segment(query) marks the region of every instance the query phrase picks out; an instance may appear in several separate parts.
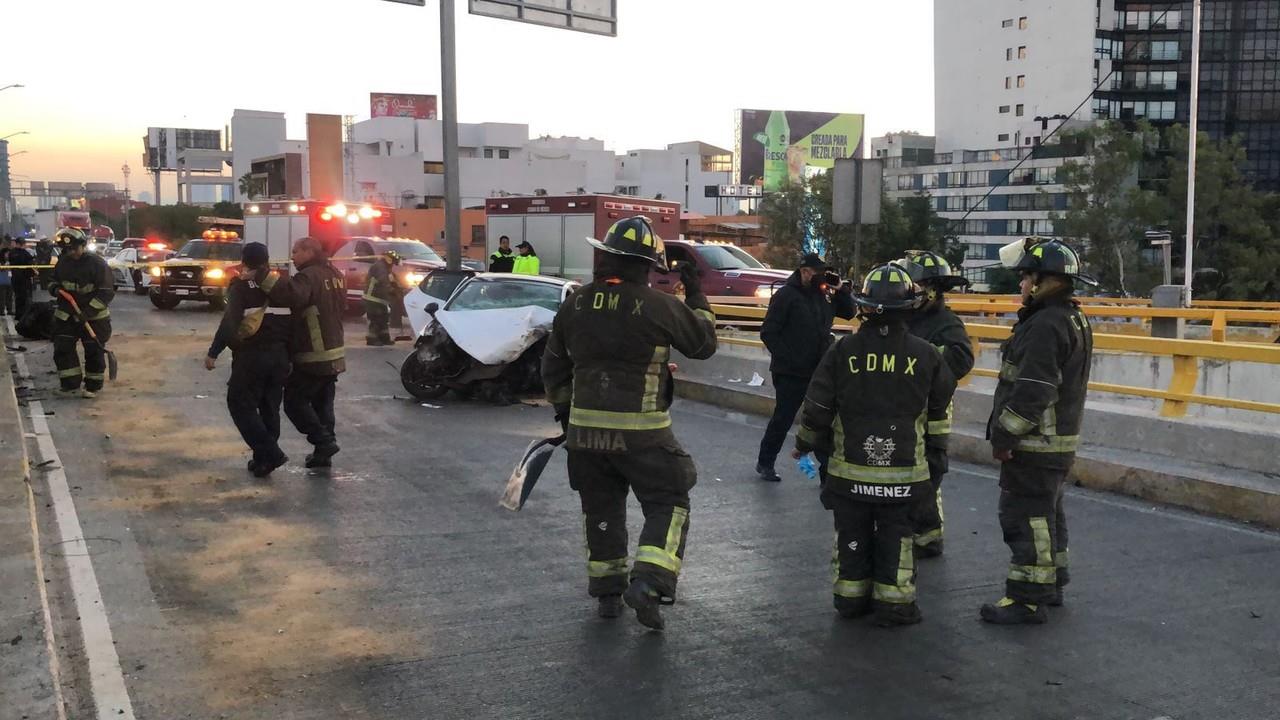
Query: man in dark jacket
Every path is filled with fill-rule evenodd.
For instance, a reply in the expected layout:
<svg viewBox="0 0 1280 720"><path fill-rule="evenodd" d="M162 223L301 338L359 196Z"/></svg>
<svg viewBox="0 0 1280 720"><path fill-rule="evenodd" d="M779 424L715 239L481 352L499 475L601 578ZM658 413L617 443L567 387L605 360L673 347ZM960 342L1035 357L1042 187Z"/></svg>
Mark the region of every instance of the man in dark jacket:
<svg viewBox="0 0 1280 720"><path fill-rule="evenodd" d="M269 294L272 303L291 308L292 314L290 351L293 368L284 390L284 410L289 419L314 447L313 452L307 455L305 465L309 468L330 467L332 457L340 451L336 441L334 404L337 378L345 369L343 314L346 303L346 290L343 275L331 265L320 242L308 236L295 242L291 255L297 273L275 283Z"/></svg>
<svg viewBox="0 0 1280 720"><path fill-rule="evenodd" d="M909 331L937 348L957 382L969 374L975 363L973 348L962 321L946 306L945 292L969 285L967 280L954 272L946 259L930 251L910 250L899 264L906 268L914 283L920 287L924 295L920 309L913 313L908 325ZM947 417L929 428L926 456L930 471L931 492L922 494L914 512L915 540L917 557L927 558L941 555L943 551L943 506L940 486L949 467L947 451L952 419L952 404L949 398Z"/></svg>
<svg viewBox="0 0 1280 720"><path fill-rule="evenodd" d="M15 318L21 319L30 305L35 274L34 270L24 269L13 269L12 274L12 284L14 295L14 314ZM24 246L24 240L20 238L14 238L8 256L8 264L12 266L29 266L34 264L34 259L32 255Z"/></svg>
<svg viewBox="0 0 1280 720"><path fill-rule="evenodd" d="M229 285L224 315L205 358L205 369L212 371L223 348L230 347L233 353L232 370L227 389L227 406L233 421L252 453L248 468L257 477L266 477L289 460L278 445L280 429L280 408L284 385L289 375L290 363L287 345L290 337L291 309L269 301L268 294L279 279L279 274L268 269L268 248L262 243L246 243L242 249L243 272Z"/></svg>
<svg viewBox="0 0 1280 720"><path fill-rule="evenodd" d="M832 288L827 275L828 266L817 254L806 254L799 267L771 299L760 333L761 337L771 356L770 368L775 395L775 407L760 444L756 470L761 479L774 482L782 480L775 469L775 462L804 399L812 374L831 343L831 333L834 317L852 319L855 313L851 284L845 282Z"/></svg>
<svg viewBox="0 0 1280 720"><path fill-rule="evenodd" d="M111 336L110 312L108 306L115 296L113 277L105 260L95 253L87 252L88 235L78 228L63 228L56 233L55 240L61 249L58 263L51 272L48 288L55 299L54 358L63 394L72 394L79 390L84 398L93 398L103 388L107 366L103 345ZM77 342L84 347L84 367L82 371L77 351ZM87 320L96 335L96 341L84 326ZM68 296L75 300L75 306L68 300Z"/></svg>
<svg viewBox="0 0 1280 720"><path fill-rule="evenodd" d="M489 258L490 264L488 270L495 273L511 273L513 269L516 258L510 244L510 238L504 234L499 240L499 247Z"/></svg>
<svg viewBox="0 0 1280 720"><path fill-rule="evenodd" d="M374 260L369 269L366 288L363 298L368 325L366 336L366 344L372 346L395 345L389 329L390 317L402 301L397 278L392 268L400 264L401 258L398 252L390 250Z"/></svg>
<svg viewBox="0 0 1280 720"><path fill-rule="evenodd" d="M906 331L907 316L919 301L906 271L892 264L872 269L857 300L863 311L863 321L856 334L842 338L824 356L808 389L793 458L810 451L829 452L821 498L824 506L833 511L836 530L834 604L841 616L853 618L875 612L879 625L913 625L922 619L916 601L913 532L910 514L919 497L930 493L929 470L925 455L929 427L944 419L955 386L951 373L934 346Z"/></svg>
<svg viewBox="0 0 1280 720"><path fill-rule="evenodd" d="M598 599L600 617L617 618L623 601L635 610L638 621L654 630L664 628L659 606L673 603L688 530L689 492L697 480L694 463L675 438L669 412L674 390L669 361L672 347L691 359L706 359L716 352L715 320L693 267L681 271L686 290L685 302L647 287L651 267L666 268L664 245L645 217L618 220L601 241L590 241L599 251L594 280L573 293L560 308L541 363L546 394L567 432L568 472L571 487L580 494L587 548L588 593ZM630 488L639 500L645 519L628 581L627 495Z"/></svg>
<svg viewBox="0 0 1280 720"><path fill-rule="evenodd" d="M1012 555L1003 599L981 607L981 619L996 624L1044 623L1048 620L1044 605L1061 605L1068 578L1068 534L1062 502L1063 489L1079 443L1090 371L1093 340L1091 325L1073 297L1075 279L1093 282L1081 273L1076 251L1060 241L1031 238L1009 245L1000 253L1005 264L1022 273L1023 306L1010 338L1005 344L988 432L994 458L1001 461L999 515L1001 528Z"/></svg>

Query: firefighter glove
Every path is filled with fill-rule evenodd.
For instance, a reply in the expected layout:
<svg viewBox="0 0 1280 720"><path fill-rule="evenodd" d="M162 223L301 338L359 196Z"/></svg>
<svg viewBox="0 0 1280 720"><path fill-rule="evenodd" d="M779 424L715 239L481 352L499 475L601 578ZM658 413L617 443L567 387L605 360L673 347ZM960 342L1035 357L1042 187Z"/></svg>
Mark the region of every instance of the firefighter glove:
<svg viewBox="0 0 1280 720"><path fill-rule="evenodd" d="M680 271L681 281L685 287L686 297L698 295L702 294L701 280L695 265L691 263L685 263L680 265Z"/></svg>

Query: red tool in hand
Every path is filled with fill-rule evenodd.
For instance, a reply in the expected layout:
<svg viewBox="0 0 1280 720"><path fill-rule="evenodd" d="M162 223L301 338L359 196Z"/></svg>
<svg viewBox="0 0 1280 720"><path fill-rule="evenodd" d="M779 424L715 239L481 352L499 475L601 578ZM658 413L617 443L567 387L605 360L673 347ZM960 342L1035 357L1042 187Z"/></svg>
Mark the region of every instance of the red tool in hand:
<svg viewBox="0 0 1280 720"><path fill-rule="evenodd" d="M83 314L74 296L59 287L58 292L60 296L70 304L77 318L82 321L87 332L92 340L97 343L104 353L108 362L108 375L110 380L115 381L118 375L118 363L115 355L98 337L89 321L85 319Z"/></svg>

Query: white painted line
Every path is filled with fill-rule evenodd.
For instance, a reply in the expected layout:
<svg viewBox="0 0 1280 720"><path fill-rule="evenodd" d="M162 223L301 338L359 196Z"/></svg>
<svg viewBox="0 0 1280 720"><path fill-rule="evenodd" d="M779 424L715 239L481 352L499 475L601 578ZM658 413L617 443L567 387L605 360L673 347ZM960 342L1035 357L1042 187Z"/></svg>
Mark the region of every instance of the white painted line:
<svg viewBox="0 0 1280 720"><path fill-rule="evenodd" d="M39 591L45 628L46 649L49 657L49 666L53 687L56 710L58 720L67 720L66 711L66 703L62 689L60 664L47 589L39 538L39 529L37 512L33 490L29 478L26 484L33 545L33 555L36 573L36 580ZM24 462L25 460L25 442L24 444Z"/></svg>
<svg viewBox="0 0 1280 720"><path fill-rule="evenodd" d="M42 463L52 462L44 473L68 572L88 662L92 693L99 720L134 720L134 714L115 646L106 609L62 463L55 446L41 402L29 402L29 412Z"/></svg>

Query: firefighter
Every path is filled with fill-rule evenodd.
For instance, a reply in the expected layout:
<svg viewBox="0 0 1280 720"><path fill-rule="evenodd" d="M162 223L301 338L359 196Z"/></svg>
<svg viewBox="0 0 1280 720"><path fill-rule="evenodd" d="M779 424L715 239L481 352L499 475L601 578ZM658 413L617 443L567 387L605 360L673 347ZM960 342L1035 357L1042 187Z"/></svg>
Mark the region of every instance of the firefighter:
<svg viewBox="0 0 1280 720"><path fill-rule="evenodd" d="M111 336L110 312L108 307L115 295L114 282L108 265L99 255L87 251L88 235L78 228L62 228L55 234L55 241L61 250L58 263L50 273L48 288L55 299L53 340L55 361L63 394L70 395L79 391L83 398L93 398L103 387L107 365L103 346ZM82 371L77 351L77 341L84 346L84 367ZM90 336L85 326L87 320L97 337L96 341ZM63 296L62 291L74 298L75 306Z"/></svg>
<svg viewBox="0 0 1280 720"><path fill-rule="evenodd" d="M969 281L954 272L949 262L941 256L930 251L910 250L899 264L904 267L923 294L921 307L913 313L908 323L909 332L937 347L957 383L972 370L975 360L972 345L962 322L946 305L945 292L969 285ZM926 458L929 465L931 492L923 493L914 512L915 549L917 558L937 557L943 553L944 512L940 486L949 466L947 448L951 426L953 405L949 401L946 419L930 427L926 445Z"/></svg>
<svg viewBox="0 0 1280 720"><path fill-rule="evenodd" d="M285 383L289 375L290 363L287 345L290 333L291 309L269 301L268 293L279 279L279 274L268 268L268 248L262 243L246 243L242 249L242 268L239 276L229 285L223 317L205 359L205 369L212 371L223 348L230 347L233 353L232 368L227 390L227 406L233 421L253 454L247 468L258 478L266 477L289 460L278 445L280 430L280 407Z"/></svg>
<svg viewBox="0 0 1280 720"><path fill-rule="evenodd" d="M305 236L293 245L291 256L297 272L276 282L268 294L272 303L292 309L290 350L292 370L284 389L283 405L286 415L314 447L314 451L306 456L305 466L309 468L328 468L339 449L336 440L335 399L337 376L346 370L343 319L346 302L346 290L343 275L330 263L320 241Z"/></svg>
<svg viewBox="0 0 1280 720"><path fill-rule="evenodd" d="M659 606L673 604L688 532L689 492L696 480L695 464L676 439L668 409L673 399L673 381L669 362L672 347L691 359L706 359L716 352L715 320L694 267L681 268L686 300L648 288L648 275L653 266L666 270L665 246L645 217L632 217L615 222L602 241L588 239L598 250L593 282L575 291L559 309L541 364L547 395L567 435L569 484L580 494L587 548L588 595L598 598L600 617L619 617L623 602L635 610L638 622L658 631L665 627ZM627 489L634 491L645 517L634 565L628 574Z"/></svg>
<svg viewBox="0 0 1280 720"><path fill-rule="evenodd" d="M376 259L369 269L366 289L363 297L368 323L366 338L367 345L374 346L394 345L394 341L389 331L389 322L392 311L393 303L399 303L401 294L397 278L392 268L401 264L401 256L395 250L389 250Z"/></svg>
<svg viewBox="0 0 1280 720"><path fill-rule="evenodd" d="M1074 299L1074 281L1095 282L1081 274L1077 253L1061 241L1030 238L1006 246L1001 252L1002 263L1021 272L1022 308L1010 339L1003 345L1001 367L987 432L994 458L1001 462L999 516L1002 533L1012 555L1003 599L981 607L981 619L995 624L1046 623L1045 605L1061 606L1068 577L1068 533L1063 507L1063 488L1078 446L1089 377L1093 342L1091 325Z"/></svg>
<svg viewBox="0 0 1280 720"><path fill-rule="evenodd" d="M856 297L862 321L857 332L834 343L819 363L807 392L793 458L811 452L831 454L823 478L821 501L834 515L836 538L832 559L834 607L842 617L855 618L874 612L877 624L884 626L916 624L923 618L916 603L912 508L931 492L929 469L925 456L928 429L944 419L956 383L940 354L932 345L908 332L907 321L920 300L906 271L893 264L877 267L867 274L862 291Z"/></svg>

